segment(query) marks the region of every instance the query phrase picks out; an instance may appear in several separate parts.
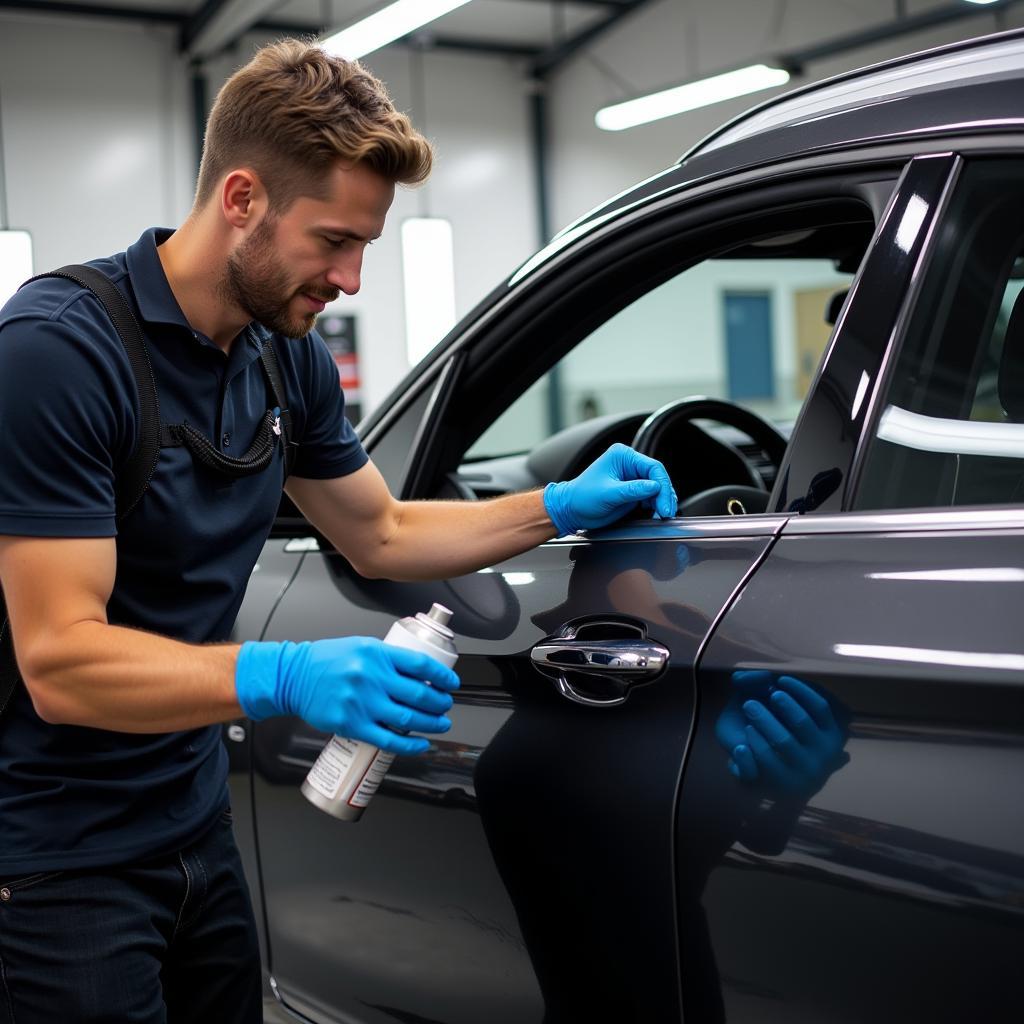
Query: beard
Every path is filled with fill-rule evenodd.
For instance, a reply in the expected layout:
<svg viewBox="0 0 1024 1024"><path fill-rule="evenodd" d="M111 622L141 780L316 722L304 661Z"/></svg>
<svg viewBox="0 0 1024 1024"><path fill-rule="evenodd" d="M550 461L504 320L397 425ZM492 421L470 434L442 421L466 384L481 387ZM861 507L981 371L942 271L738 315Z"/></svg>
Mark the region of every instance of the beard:
<svg viewBox="0 0 1024 1024"><path fill-rule="evenodd" d="M274 243L275 220L269 214L228 257L224 276L220 284L220 292L226 300L237 306L252 319L275 332L291 338L303 337L313 329L318 314L314 312L296 313L290 309L291 302L298 294L306 294L325 302L334 301L338 293L325 294L322 289L314 285L297 289L290 284L287 270L276 257Z"/></svg>

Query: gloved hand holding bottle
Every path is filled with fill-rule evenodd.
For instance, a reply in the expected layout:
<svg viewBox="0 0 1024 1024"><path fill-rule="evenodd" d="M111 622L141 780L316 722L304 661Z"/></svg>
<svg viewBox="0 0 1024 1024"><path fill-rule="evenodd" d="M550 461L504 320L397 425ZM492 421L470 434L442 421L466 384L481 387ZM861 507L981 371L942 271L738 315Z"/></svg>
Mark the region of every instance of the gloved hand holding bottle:
<svg viewBox="0 0 1024 1024"><path fill-rule="evenodd" d="M299 643L283 642L248 642L242 645L237 661L235 679L237 697L244 713L255 722L276 715L296 715L316 729L364 741L396 754L419 754L429 749L429 742L421 737L401 735L399 731L441 733L450 729L450 720L443 716L454 704L449 693L459 687L458 675L429 655L389 645L370 637L348 637Z"/></svg>
<svg viewBox="0 0 1024 1024"><path fill-rule="evenodd" d="M543 493L544 507L561 536L586 529L603 527L615 522L641 504L653 508L660 518L670 518L676 514L677 499L666 469L659 461L639 453L624 444L618 443L613 445L573 480L548 484Z"/></svg>

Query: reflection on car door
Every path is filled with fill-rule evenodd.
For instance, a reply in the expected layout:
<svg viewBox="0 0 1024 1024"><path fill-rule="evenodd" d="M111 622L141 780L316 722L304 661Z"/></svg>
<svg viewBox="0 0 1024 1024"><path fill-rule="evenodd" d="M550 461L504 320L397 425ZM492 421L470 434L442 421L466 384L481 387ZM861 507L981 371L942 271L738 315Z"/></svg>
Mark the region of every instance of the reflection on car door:
<svg viewBox="0 0 1024 1024"><path fill-rule="evenodd" d="M1019 1017L1018 973L1024 946L1024 842L1019 793L1024 764L1019 608L1024 566L1024 516L1019 508L851 513L867 479L871 494L950 505L941 459L954 463L953 479L967 475L968 461L923 438L923 428L944 425L956 440L955 410L967 421L1004 284L1019 251L1022 223L1011 173L1000 177L944 157L909 168L872 249L792 440L776 500L805 513L824 506L802 497L831 472L830 514L795 515L716 628L697 668L699 719L684 775L677 824L684 1015L703 1022L931 1021L1008 1020ZM856 474L858 459L894 393L913 429L877 431L889 471ZM1002 253L992 246L998 228L1008 235Z"/></svg>
<svg viewBox="0 0 1024 1024"><path fill-rule="evenodd" d="M678 822L684 992L688 1019L808 1023L824 1020L1014 1020L1019 1002L1017 979L1024 948L1024 829L1020 812L1020 781L1024 777L1023 660L1019 655L1019 581L1024 562L1024 517L1017 511L979 532L977 513L793 519L712 639L699 670L701 721L685 777ZM786 676L798 679L828 706L834 726L805 699L810 720L803 752L771 754L785 767L745 781L728 771L735 724L750 697L772 708L768 686L785 687ZM735 670L764 669L761 677Z"/></svg>
<svg viewBox="0 0 1024 1024"><path fill-rule="evenodd" d="M312 807L297 788L326 738L293 719L270 720L254 727L255 800L273 977L285 1002L315 1018L365 1021L424 1020L460 1023L600 1020L679 1021L679 988L673 905L672 809L693 717L693 663L712 620L768 546L782 519L766 516L748 524L708 520L692 529L646 521L587 540L555 541L481 573L434 585L361 581L337 554L309 555L271 622L267 638L312 639L341 633L383 636L393 618L425 609L436 599L452 608L463 686L452 713L453 727L424 757L398 759L359 824L341 823ZM672 652L669 671L653 681L638 680L621 703L621 677L580 674L567 662L566 679L578 697L610 706L579 703L531 666L530 650L569 624L580 641L658 642Z"/></svg>

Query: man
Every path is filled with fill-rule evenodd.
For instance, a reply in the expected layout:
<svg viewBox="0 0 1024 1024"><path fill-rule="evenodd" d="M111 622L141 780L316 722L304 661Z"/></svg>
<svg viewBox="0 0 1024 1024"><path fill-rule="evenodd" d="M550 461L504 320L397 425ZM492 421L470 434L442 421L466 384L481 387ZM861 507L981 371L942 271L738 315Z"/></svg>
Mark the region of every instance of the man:
<svg viewBox="0 0 1024 1024"><path fill-rule="evenodd" d="M141 408L126 352L93 293L67 280L45 279L24 287L0 313L0 571L21 677L0 724L0 1022L260 1021L260 977L254 923L230 828L225 761L218 724L241 716L298 715L312 725L410 755L429 745L405 732L444 732L458 677L430 658L355 636L308 643L224 643L279 502L285 461L260 351L272 341L290 412L289 436L298 444L285 489L305 514L362 574L400 579L448 578L502 560L561 533L610 523L642 501L672 515L676 499L661 464L617 445L575 480L485 503L397 502L346 423L333 360L311 328L327 301L358 291L363 249L382 232L396 183L419 183L430 172L431 150L365 69L292 40L263 49L224 86L211 113L194 208L180 230L149 230L125 253L92 263L124 292L144 333L158 391L163 447L146 491L129 514L115 516L118 472L138 444ZM274 421L269 462L254 457L262 423Z"/></svg>

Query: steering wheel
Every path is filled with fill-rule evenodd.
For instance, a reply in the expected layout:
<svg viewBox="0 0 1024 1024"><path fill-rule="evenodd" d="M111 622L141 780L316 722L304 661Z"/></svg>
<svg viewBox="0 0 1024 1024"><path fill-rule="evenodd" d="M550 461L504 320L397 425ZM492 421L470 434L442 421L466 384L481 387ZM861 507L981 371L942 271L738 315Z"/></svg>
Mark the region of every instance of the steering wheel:
<svg viewBox="0 0 1024 1024"><path fill-rule="evenodd" d="M631 443L638 452L654 457L670 431L682 424L698 419L709 419L735 428L747 435L764 450L777 470L781 464L788 443L774 426L758 415L731 402L699 396L693 396L669 403L654 411L639 427ZM705 435L722 450L722 456L734 463L738 455L743 463L748 479L744 484L728 484L707 489L685 499L679 504L678 516L738 514L766 511L769 495L761 478L733 446Z"/></svg>

